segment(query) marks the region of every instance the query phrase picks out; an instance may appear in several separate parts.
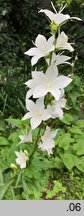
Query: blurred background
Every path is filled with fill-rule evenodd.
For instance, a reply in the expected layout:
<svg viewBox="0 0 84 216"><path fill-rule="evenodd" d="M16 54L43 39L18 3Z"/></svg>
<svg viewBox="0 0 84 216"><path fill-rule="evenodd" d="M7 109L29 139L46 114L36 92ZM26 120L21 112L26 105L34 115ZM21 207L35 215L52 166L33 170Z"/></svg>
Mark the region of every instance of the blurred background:
<svg viewBox="0 0 84 216"><path fill-rule="evenodd" d="M34 41L36 36L40 33L44 35L48 38L50 35L49 23L44 14L39 14L38 11L43 8L51 9L50 0L0 0L0 21L1 19L0 26L0 89L1 87L0 96L0 103L1 111L6 117L10 115L14 117L21 117L25 110L25 99L26 89L24 84L30 77L31 67L30 58L24 55L25 51L32 47L32 40ZM52 0L58 12L61 5L67 3L67 6L64 11L65 14L68 13L72 16L76 16L80 17L83 21L82 22L76 21L67 22L62 28L69 37L69 41L76 44L74 46L75 50L73 54L70 54L72 58L73 62L76 57L78 58L77 62L75 63L74 74L78 75L82 80L84 77L84 20L84 0ZM62 73L70 73L70 67L68 72L66 66Z"/></svg>

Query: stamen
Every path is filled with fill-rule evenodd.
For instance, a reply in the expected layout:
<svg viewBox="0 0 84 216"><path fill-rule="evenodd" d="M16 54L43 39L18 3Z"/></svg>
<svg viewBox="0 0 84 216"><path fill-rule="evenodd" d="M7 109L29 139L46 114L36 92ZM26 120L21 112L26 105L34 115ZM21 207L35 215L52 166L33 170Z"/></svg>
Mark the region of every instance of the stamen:
<svg viewBox="0 0 84 216"><path fill-rule="evenodd" d="M59 13L61 13L61 11L63 7L62 3L60 7Z"/></svg>
<svg viewBox="0 0 84 216"><path fill-rule="evenodd" d="M61 55L65 52L63 51L59 54Z"/></svg>
<svg viewBox="0 0 84 216"><path fill-rule="evenodd" d="M57 13L56 9L52 1L51 0L51 4L55 12L56 13Z"/></svg>
<svg viewBox="0 0 84 216"><path fill-rule="evenodd" d="M64 10L67 5L67 3L63 6L65 7L61 7L59 13L60 13Z"/></svg>
<svg viewBox="0 0 84 216"><path fill-rule="evenodd" d="M58 37L60 34L60 28L58 31Z"/></svg>
<svg viewBox="0 0 84 216"><path fill-rule="evenodd" d="M32 40L33 45L35 45L35 42Z"/></svg>

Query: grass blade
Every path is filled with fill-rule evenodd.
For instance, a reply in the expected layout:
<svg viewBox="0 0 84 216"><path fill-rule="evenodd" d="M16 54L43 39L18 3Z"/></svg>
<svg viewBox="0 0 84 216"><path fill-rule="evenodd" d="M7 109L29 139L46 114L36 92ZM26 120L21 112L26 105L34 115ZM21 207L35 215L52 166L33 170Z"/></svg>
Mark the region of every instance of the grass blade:
<svg viewBox="0 0 84 216"><path fill-rule="evenodd" d="M12 180L6 184L1 188L0 193L0 200L2 200L5 194L13 182L15 180Z"/></svg>

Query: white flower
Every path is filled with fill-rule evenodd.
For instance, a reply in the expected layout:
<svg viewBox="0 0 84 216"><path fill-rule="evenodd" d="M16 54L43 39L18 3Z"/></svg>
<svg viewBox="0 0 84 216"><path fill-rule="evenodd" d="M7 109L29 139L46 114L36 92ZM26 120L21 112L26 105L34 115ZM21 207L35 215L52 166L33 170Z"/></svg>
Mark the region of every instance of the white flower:
<svg viewBox="0 0 84 216"><path fill-rule="evenodd" d="M44 151L47 151L49 155L53 153L52 150L55 146L55 142L54 139L57 134L57 131L59 130L50 131L50 129L47 125L46 130L44 134L41 138L41 141L39 145L39 148Z"/></svg>
<svg viewBox="0 0 84 216"><path fill-rule="evenodd" d="M31 89L27 92L26 96L26 100L32 96L35 89L39 84L41 79L42 79L43 75L42 71L32 71L32 79L29 80L25 83L27 86L28 87Z"/></svg>
<svg viewBox="0 0 84 216"><path fill-rule="evenodd" d="M20 144L21 143L25 143L32 142L32 137L31 130L28 135L20 135L19 137L21 140Z"/></svg>
<svg viewBox="0 0 84 216"><path fill-rule="evenodd" d="M62 55L62 53L56 55L54 52L52 55L51 64L56 63L57 66L61 64L70 64L71 66L71 63L67 61L71 59L71 57L64 55ZM49 59L46 59L46 60L49 65Z"/></svg>
<svg viewBox="0 0 84 216"><path fill-rule="evenodd" d="M27 100L26 103L26 107L29 112L25 114L25 115L22 120L25 120L31 118L31 121L30 121L32 129L34 129L38 127L41 123L41 122L46 120L50 118L52 116L48 113L47 109L44 108L44 98L41 98L37 100L35 104L32 100Z"/></svg>
<svg viewBox="0 0 84 216"><path fill-rule="evenodd" d="M75 51L74 50L72 46L71 46L69 42L68 44L68 36L63 32L62 32L58 35L56 43L56 48L58 48L62 50L65 49L69 50L71 52Z"/></svg>
<svg viewBox="0 0 84 216"><path fill-rule="evenodd" d="M36 47L34 47L25 52L25 54L30 55L28 56L33 56L31 60L31 62L32 66L36 64L38 60L42 57L49 55L50 52L54 50L54 48L55 48L53 44L54 40L54 36L51 36L48 40L42 35L40 34L36 37L35 44Z"/></svg>
<svg viewBox="0 0 84 216"><path fill-rule="evenodd" d="M60 100L59 99L61 95L61 89L65 88L65 87L71 83L72 79L71 79L67 77L62 75L60 76L58 76L58 70L56 65L55 63L50 66L48 68L46 72L46 75L45 73L40 81L39 86L38 84L33 93L33 97L36 98L42 97L46 95L49 92L54 96L56 100Z"/></svg>
<svg viewBox="0 0 84 216"><path fill-rule="evenodd" d="M46 14L46 16L51 20L49 21L53 21L57 24L55 25L59 25L63 24L63 22L74 19L81 21L81 19L77 17L70 17L70 15L61 13L65 7L65 5L57 14L57 12L54 6L53 7L55 11L55 13L54 13L51 11L46 9L42 9L38 12L42 12Z"/></svg>
<svg viewBox="0 0 84 216"><path fill-rule="evenodd" d="M47 108L49 112L52 117L53 118L57 118L62 119L63 117L63 110L61 109L65 108L66 103L66 99L64 98L59 97L61 98L57 101L55 100L54 99L52 107L51 105L46 106L48 107Z"/></svg>
<svg viewBox="0 0 84 216"><path fill-rule="evenodd" d="M17 157L16 162L19 166L20 165L21 170L22 169L26 167L26 161L28 160L28 156L23 152L22 151L18 152L16 151L15 153Z"/></svg>

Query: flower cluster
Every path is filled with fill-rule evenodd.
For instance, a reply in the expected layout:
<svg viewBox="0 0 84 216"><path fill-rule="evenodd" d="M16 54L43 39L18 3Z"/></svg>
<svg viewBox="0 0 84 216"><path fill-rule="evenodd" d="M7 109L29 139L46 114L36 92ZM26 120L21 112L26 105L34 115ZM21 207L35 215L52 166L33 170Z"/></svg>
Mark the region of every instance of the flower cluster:
<svg viewBox="0 0 84 216"><path fill-rule="evenodd" d="M47 64L47 69L42 71L32 71L32 78L25 83L28 88L28 90L26 96L26 108L28 112L25 114L22 120L30 119L30 123L31 129L32 130L36 129L38 126L41 127L46 124L47 126L46 126L44 134L40 136L40 142L38 138L38 146L36 142L36 144L40 150L48 152L48 155L53 154L53 148L55 147L55 143L54 138L56 137L57 133L58 130L52 130L52 128L48 127L48 122L50 118L54 120L56 118L62 119L64 115L63 114L63 110L66 106L66 102L64 90L72 81L70 77L62 75L60 75L58 69L58 65L63 64L67 64L71 65L72 64L68 61L72 58L63 53L67 50L73 53L74 49L71 44L68 40L68 36L63 31L61 32L60 30L61 26L65 24L67 21L75 19L78 20L82 20L76 17L71 17L67 14L63 14L62 12L65 7L65 5L57 14L57 12L52 2L52 6L55 12L54 13L51 11L46 9L42 9L38 12L43 13L49 18L51 28L51 32L52 36L48 39L43 35L39 34L36 38L35 41L34 46L24 53L27 55L32 57L31 62L32 66L36 65L36 64L40 59L44 57L45 61L45 64ZM16 163L21 166L19 167L21 168L25 168L26 166L26 162L28 159L27 153L20 151L20 152L16 152L16 157L17 155ZM32 140L32 136L31 132L27 135L20 135L21 142L19 143L28 143L33 142ZM54 26L55 31L53 34L52 28ZM45 124L43 122L47 121Z"/></svg>

